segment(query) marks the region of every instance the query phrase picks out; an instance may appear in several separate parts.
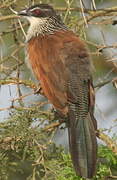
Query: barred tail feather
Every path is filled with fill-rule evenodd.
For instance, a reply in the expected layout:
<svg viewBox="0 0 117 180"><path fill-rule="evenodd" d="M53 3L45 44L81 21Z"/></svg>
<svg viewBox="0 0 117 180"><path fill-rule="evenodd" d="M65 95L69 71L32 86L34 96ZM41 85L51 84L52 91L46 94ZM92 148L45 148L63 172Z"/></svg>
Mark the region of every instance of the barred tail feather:
<svg viewBox="0 0 117 180"><path fill-rule="evenodd" d="M83 113L80 113L76 111L77 107L76 104L72 104L72 108L70 105L69 108L69 115L68 128L69 140L69 144L71 156L76 173L76 174L86 178L90 178L94 176L96 166L97 148L97 144L95 130L93 121L89 111L85 118L83 115Z"/></svg>

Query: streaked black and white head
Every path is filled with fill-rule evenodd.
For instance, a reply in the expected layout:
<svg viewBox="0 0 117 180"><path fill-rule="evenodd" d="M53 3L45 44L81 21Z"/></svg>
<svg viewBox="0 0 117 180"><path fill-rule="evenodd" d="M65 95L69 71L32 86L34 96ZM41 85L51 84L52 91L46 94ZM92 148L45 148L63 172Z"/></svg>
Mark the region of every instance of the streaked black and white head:
<svg viewBox="0 0 117 180"><path fill-rule="evenodd" d="M27 17L29 20L31 17L40 18L44 18L56 16L54 17L58 16L57 15L55 11L52 6L51 6L47 4L40 4L32 6L27 9L25 9L21 11L18 13L19 15Z"/></svg>
<svg viewBox="0 0 117 180"><path fill-rule="evenodd" d="M30 36L35 36L41 34L53 33L55 30L66 29L66 28L60 17L53 8L53 7L47 4L39 4L30 7L19 12L18 15L25 17L30 23L30 27L28 33L29 34L30 32Z"/></svg>

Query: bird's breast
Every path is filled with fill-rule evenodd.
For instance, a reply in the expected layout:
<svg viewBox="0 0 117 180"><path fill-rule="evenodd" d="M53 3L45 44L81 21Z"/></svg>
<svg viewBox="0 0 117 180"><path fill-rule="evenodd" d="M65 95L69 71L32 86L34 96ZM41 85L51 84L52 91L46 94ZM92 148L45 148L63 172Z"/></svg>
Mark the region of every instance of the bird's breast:
<svg viewBox="0 0 117 180"><path fill-rule="evenodd" d="M58 41L58 44L57 41L59 39L52 37L39 37L37 38L35 37L28 42L27 47L27 55L29 63L33 72L38 80L39 80L42 87L43 91L45 95L55 107L57 109L63 113L64 114L68 113L67 112L67 100L65 86L65 68L61 58L60 59L59 53L59 49L63 47L61 47L61 42Z"/></svg>

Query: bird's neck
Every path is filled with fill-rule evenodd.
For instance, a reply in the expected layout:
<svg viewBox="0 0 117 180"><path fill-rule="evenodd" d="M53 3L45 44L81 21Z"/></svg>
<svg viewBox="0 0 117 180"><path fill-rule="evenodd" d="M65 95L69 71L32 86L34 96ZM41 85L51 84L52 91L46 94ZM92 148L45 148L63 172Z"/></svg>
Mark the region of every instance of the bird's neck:
<svg viewBox="0 0 117 180"><path fill-rule="evenodd" d="M31 17L33 19L29 19L30 23L30 26L27 33L27 36L26 40L27 42L34 37L41 35L52 34L56 31L63 30L67 30L67 28L61 20L56 18L41 18L43 19L39 18Z"/></svg>

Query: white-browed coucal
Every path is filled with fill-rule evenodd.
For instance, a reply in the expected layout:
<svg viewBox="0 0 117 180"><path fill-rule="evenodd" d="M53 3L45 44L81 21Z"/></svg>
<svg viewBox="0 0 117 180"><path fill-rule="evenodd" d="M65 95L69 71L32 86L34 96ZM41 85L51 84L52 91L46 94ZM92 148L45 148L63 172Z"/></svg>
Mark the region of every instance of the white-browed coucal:
<svg viewBox="0 0 117 180"><path fill-rule="evenodd" d="M50 5L46 4L39 4L23 10L18 14L25 17L29 20L30 24L27 34L26 45L28 60L36 77L40 82L41 86L46 97L47 97L57 110L67 117L68 130L69 140L69 146L72 160L76 173L77 174L83 177L90 178L94 175L95 171L97 155L97 148L96 133L97 126L96 121L93 114L95 101L94 91L92 83L91 69L90 58L88 51L84 42L77 36L65 26L60 17L56 12Z"/></svg>

